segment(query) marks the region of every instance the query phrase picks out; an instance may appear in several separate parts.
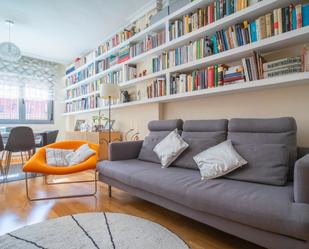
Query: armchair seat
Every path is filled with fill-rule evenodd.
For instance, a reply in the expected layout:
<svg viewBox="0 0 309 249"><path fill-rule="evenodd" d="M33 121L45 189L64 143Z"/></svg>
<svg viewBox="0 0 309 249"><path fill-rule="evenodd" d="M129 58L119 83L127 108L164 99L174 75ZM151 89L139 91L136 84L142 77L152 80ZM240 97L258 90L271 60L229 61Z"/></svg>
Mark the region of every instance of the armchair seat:
<svg viewBox="0 0 309 249"><path fill-rule="evenodd" d="M97 188L96 165L98 158L98 154L99 146L96 144L91 144L85 141L63 141L61 142L57 142L41 148L28 162L24 165L23 170L26 174L26 179L25 177L27 196L30 201L36 200L41 200L61 198L88 196L96 194ZM82 195L66 196L53 197L41 198L31 198L29 194L28 181L27 173L40 173L46 175L45 183L48 184L47 177L49 175L64 175L76 173L81 172L88 170L94 170L95 174L95 179L89 181L67 182L61 182L61 184L67 183L90 182L95 182L95 190L93 194ZM75 150L84 144L88 144L90 148L96 151L96 153L83 162L79 164L71 166L57 166L47 165L46 160L46 147L50 148L61 149L70 149ZM57 184L55 183L49 183L52 184Z"/></svg>

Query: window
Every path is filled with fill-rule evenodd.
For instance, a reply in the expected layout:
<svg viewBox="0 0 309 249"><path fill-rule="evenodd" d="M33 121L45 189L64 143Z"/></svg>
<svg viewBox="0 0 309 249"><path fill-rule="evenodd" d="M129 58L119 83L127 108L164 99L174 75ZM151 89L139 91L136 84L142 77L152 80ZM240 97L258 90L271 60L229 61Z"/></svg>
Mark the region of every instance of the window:
<svg viewBox="0 0 309 249"><path fill-rule="evenodd" d="M58 78L58 69L59 65L55 63L28 57L23 56L18 62L9 62L0 59L0 124L22 124L31 123L36 124L53 123L53 104L55 83Z"/></svg>
<svg viewBox="0 0 309 249"><path fill-rule="evenodd" d="M49 93L48 89L40 89L29 86L21 87L16 86L2 85L0 93L0 123L53 123L53 103L49 97Z"/></svg>

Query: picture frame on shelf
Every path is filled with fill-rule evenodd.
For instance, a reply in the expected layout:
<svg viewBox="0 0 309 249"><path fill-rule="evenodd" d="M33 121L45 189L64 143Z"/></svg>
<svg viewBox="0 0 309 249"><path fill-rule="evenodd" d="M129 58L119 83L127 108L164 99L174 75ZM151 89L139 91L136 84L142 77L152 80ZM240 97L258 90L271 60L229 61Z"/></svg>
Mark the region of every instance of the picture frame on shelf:
<svg viewBox="0 0 309 249"><path fill-rule="evenodd" d="M74 131L81 131L81 125L85 123L85 120L76 120L75 127L74 126Z"/></svg>
<svg viewBox="0 0 309 249"><path fill-rule="evenodd" d="M110 129L108 128L112 129L110 130L113 130L113 126L115 122L115 120L110 120L111 126L110 124L111 127L109 127L109 123L109 120L107 120L104 126L105 129L108 130Z"/></svg>

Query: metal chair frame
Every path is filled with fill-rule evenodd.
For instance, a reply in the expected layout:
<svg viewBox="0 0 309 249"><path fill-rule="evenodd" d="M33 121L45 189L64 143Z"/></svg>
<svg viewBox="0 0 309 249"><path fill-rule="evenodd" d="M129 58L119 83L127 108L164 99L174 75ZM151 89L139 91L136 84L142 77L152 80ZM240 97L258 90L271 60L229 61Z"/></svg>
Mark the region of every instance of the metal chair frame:
<svg viewBox="0 0 309 249"><path fill-rule="evenodd" d="M72 195L58 196L47 197L39 198L32 198L29 193L28 173L26 171L25 174L26 192L28 200L31 201L38 201L47 200L58 199L71 198L84 197L95 196L97 192L97 171L98 170L94 169L94 173L95 175L94 180L88 180L74 181L56 182L48 182L48 175L45 175L44 178L45 178L44 181L46 185L51 185L68 184L93 182L94 184L94 192L85 194Z"/></svg>

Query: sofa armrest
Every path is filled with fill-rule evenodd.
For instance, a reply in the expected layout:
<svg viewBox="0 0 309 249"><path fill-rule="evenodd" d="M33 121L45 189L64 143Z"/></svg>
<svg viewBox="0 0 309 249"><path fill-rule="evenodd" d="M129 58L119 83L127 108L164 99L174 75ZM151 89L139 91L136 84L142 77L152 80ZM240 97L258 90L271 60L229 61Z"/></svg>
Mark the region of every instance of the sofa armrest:
<svg viewBox="0 0 309 249"><path fill-rule="evenodd" d="M309 153L296 161L294 171L294 198L295 202L300 203L309 203Z"/></svg>
<svg viewBox="0 0 309 249"><path fill-rule="evenodd" d="M109 160L111 161L124 160L133 159L137 158L141 149L143 142L142 140L138 141L130 141L120 142L116 142L109 144Z"/></svg>

